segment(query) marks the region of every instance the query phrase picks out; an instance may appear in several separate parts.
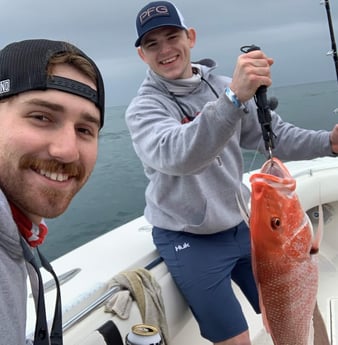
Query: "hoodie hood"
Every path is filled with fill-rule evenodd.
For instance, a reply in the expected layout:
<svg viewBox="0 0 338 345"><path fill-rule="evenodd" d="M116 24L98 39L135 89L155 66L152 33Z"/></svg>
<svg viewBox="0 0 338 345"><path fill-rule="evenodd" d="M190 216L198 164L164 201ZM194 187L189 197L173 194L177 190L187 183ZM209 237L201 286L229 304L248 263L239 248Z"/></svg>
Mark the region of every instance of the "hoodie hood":
<svg viewBox="0 0 338 345"><path fill-rule="evenodd" d="M0 189L0 245L3 249L11 258L15 259L22 258L22 250L20 242L20 235L17 226L14 221L12 215L12 211L11 213L10 207L6 198L2 191Z"/></svg>

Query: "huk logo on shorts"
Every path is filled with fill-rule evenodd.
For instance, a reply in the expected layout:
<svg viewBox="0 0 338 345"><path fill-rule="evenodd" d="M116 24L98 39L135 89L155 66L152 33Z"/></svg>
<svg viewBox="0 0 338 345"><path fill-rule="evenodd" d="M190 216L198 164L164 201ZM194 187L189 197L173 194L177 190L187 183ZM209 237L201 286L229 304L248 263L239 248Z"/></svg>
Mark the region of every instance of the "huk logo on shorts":
<svg viewBox="0 0 338 345"><path fill-rule="evenodd" d="M175 251L177 252L185 249L190 248L190 244L186 242L182 245L180 244L176 246L175 247Z"/></svg>
<svg viewBox="0 0 338 345"><path fill-rule="evenodd" d="M8 79L0 81L0 94L2 94L6 93L10 91L10 81L11 80Z"/></svg>
<svg viewBox="0 0 338 345"><path fill-rule="evenodd" d="M163 6L157 6L148 8L148 9L140 14L139 19L142 26L147 22L153 18L159 16L169 16L170 14L168 9L167 6L161 5Z"/></svg>

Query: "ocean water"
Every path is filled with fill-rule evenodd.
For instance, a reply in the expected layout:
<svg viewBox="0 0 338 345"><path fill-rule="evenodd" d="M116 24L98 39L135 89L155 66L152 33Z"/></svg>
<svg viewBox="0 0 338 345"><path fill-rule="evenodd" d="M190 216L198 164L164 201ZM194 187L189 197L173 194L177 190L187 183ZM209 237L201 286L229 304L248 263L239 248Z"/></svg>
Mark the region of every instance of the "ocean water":
<svg viewBox="0 0 338 345"><path fill-rule="evenodd" d="M96 167L88 183L75 198L65 214L55 219L46 221L49 227L49 233L41 249L48 259L52 260L101 235L114 228L142 215L145 204L144 199L144 192L147 182L144 176L142 166L133 150L129 133L124 120L124 114L126 106L107 107L105 125L101 133L98 159ZM338 113L333 113L338 106L338 86L337 81L322 82L275 88L269 88L267 95L277 97L279 101L277 111L285 121L291 122L300 127L311 129L332 129L335 123L338 123ZM251 150L243 152L246 171L260 167L265 159Z"/></svg>

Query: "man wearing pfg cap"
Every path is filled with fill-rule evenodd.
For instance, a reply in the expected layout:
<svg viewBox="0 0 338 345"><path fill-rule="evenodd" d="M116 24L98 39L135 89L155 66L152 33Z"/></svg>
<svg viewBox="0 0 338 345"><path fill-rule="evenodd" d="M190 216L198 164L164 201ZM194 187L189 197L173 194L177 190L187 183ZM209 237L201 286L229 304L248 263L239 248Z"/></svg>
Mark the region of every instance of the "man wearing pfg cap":
<svg viewBox="0 0 338 345"><path fill-rule="evenodd" d="M43 218L54 218L65 211L73 197L87 181L94 167L97 156L99 131L104 123L104 87L101 75L95 63L77 47L65 42L37 39L12 43L0 50L0 248L0 343L8 345L25 345L27 289L26 282L28 272L32 285L32 290L37 306L37 318L33 344L49 345L62 343L62 313L60 295L58 290L54 320L46 320L42 279L39 270L39 266L32 252L36 250L43 266L50 272L54 272L37 248L43 242L48 230ZM53 325L49 336L47 321L52 321Z"/></svg>
<svg viewBox="0 0 338 345"><path fill-rule="evenodd" d="M144 171L149 181L146 192L145 218L153 225L154 243L197 320L203 337L217 345L250 344L250 339L247 322L231 286L231 280L235 281L242 290L256 312L260 312L257 291L251 265L250 234L238 207L236 196L242 194L247 203L251 192L242 182L243 168L242 148L257 150L268 157L253 97L260 86L271 86L270 70L273 60L258 49L239 56L235 65L232 78L213 74L217 64L210 58L191 63L190 52L196 41L196 31L185 24L182 15L174 4L166 1L157 1L146 4L139 12L136 18L137 38L135 44L139 56L149 67L146 77L126 112L126 120L136 152L145 167ZM283 121L278 114L272 111L271 125L275 135L275 155L281 159L295 160L330 155L338 151L338 126L332 132L304 130Z"/></svg>

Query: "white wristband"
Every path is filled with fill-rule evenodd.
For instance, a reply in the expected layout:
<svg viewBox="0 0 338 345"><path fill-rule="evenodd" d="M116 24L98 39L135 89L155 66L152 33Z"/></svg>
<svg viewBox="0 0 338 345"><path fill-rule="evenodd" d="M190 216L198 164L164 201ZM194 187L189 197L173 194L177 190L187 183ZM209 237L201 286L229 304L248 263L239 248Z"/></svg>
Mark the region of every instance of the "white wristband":
<svg viewBox="0 0 338 345"><path fill-rule="evenodd" d="M240 109L244 111L246 113L248 113L248 110L244 104L239 100L234 92L228 87L226 87L225 92L225 93L229 100L233 103L235 107Z"/></svg>

